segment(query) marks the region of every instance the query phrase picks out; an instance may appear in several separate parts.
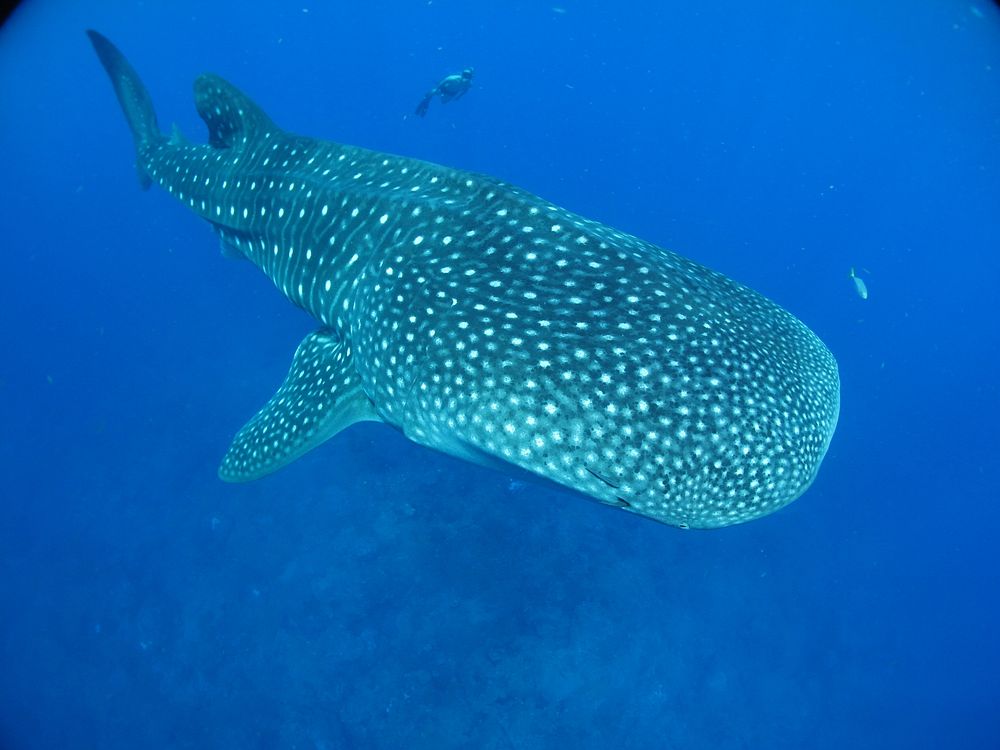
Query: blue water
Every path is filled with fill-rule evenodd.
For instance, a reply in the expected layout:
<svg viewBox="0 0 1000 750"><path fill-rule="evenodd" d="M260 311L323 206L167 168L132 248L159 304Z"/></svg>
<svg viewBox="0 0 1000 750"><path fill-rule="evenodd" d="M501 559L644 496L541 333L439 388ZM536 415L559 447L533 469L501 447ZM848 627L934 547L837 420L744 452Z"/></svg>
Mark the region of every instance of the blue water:
<svg viewBox="0 0 1000 750"><path fill-rule="evenodd" d="M0 258L0 470L0 747L7 748L1000 748L1000 376L1000 8L981 0L664 3L551 2L115 2L41 0L25 3L0 31ZM215 469L233 434L279 385L298 341L315 326L250 265L222 258L214 233L161 190L140 191L125 121L82 30L97 28L122 47L151 89L162 123L201 139L190 83L208 69L240 84L285 129L497 175L578 212L669 247L760 290L808 323L837 354L843 382L841 423L816 484L801 500L764 520L713 532L684 532L430 453L381 425L358 425L277 474L246 486L221 484ZM430 84L469 64L477 69L470 95L415 120L409 113ZM848 276L851 266L864 270L871 298L862 302Z"/></svg>

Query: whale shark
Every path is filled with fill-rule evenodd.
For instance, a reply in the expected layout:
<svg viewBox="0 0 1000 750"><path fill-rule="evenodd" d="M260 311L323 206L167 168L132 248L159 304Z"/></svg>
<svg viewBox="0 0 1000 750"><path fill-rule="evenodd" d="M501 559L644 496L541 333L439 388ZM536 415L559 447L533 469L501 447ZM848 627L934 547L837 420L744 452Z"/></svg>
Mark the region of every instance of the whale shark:
<svg viewBox="0 0 1000 750"><path fill-rule="evenodd" d="M764 516L797 499L813 482L833 436L840 409L839 373L833 354L807 326L766 297L689 259L567 210L494 177L285 132L239 89L216 75L201 75L194 83L195 104L208 129L208 143L198 145L160 131L149 94L132 66L113 44L94 30L86 32L110 79L134 139L136 167L143 187L157 184L211 225L229 253L256 265L291 302L309 312L319 324L296 349L289 372L275 394L236 435L218 470L223 481L249 481L279 469L358 421L383 421L414 442L474 463L553 484L618 509L682 528L720 528Z"/></svg>

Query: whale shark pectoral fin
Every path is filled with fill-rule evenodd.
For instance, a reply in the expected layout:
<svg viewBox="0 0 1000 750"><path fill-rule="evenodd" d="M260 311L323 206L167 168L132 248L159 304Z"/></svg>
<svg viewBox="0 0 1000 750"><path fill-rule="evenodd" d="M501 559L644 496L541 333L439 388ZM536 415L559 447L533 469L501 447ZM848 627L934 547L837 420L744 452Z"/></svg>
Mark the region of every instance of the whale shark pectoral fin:
<svg viewBox="0 0 1000 750"><path fill-rule="evenodd" d="M223 480L235 482L252 480L270 473L289 463L355 422L381 420L361 386L360 378L354 366L350 345L328 331L320 330L306 337L296 351L288 375L276 394L238 433L223 460L218 473Z"/></svg>

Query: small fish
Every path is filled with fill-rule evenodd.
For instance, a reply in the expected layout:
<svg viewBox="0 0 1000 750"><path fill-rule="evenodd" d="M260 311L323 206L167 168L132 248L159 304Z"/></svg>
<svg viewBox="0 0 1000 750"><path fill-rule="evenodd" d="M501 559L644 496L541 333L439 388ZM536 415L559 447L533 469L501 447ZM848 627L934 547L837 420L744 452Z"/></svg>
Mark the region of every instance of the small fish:
<svg viewBox="0 0 1000 750"><path fill-rule="evenodd" d="M850 271L850 277L853 281L858 295L861 299L866 300L868 299L868 291L864 280L857 275L853 266Z"/></svg>

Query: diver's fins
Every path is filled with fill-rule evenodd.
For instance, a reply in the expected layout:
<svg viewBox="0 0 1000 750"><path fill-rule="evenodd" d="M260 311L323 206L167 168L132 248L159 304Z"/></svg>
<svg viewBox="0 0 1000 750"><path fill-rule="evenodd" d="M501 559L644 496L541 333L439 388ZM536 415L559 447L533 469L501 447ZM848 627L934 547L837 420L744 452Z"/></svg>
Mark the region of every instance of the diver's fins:
<svg viewBox="0 0 1000 750"><path fill-rule="evenodd" d="M426 94L416 108L415 113L417 116L424 117L435 92L432 90Z"/></svg>

